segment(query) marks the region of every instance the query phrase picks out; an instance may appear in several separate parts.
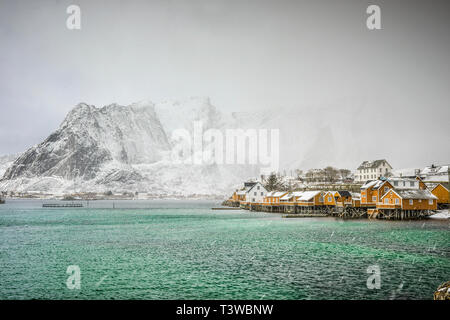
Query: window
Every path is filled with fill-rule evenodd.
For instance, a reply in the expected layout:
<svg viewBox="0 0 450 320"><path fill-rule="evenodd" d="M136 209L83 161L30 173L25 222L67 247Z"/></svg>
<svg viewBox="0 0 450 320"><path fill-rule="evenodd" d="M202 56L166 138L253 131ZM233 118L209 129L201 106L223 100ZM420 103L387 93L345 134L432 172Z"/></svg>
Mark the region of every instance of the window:
<svg viewBox="0 0 450 320"><path fill-rule="evenodd" d="M257 190L260 190L260 186L257 186Z"/></svg>
<svg viewBox="0 0 450 320"><path fill-rule="evenodd" d="M389 203L389 199L387 198L385 198L384 201L385 204L388 204Z"/></svg>
<svg viewBox="0 0 450 320"><path fill-rule="evenodd" d="M420 198L418 202L421 203L422 201Z"/></svg>
<svg viewBox="0 0 450 320"><path fill-rule="evenodd" d="M404 180L403 182L403 186L406 186L406 182Z"/></svg>
<svg viewBox="0 0 450 320"><path fill-rule="evenodd" d="M398 181L394 181L394 186L398 186Z"/></svg>
<svg viewBox="0 0 450 320"><path fill-rule="evenodd" d="M389 188L390 187L385 186L384 191L386 194L388 192Z"/></svg>
<svg viewBox="0 0 450 320"><path fill-rule="evenodd" d="M255 202L255 198L254 199L253 197L252 202Z"/></svg>
<svg viewBox="0 0 450 320"><path fill-rule="evenodd" d="M415 182L410 182L410 186L413 187L415 186Z"/></svg>
<svg viewBox="0 0 450 320"><path fill-rule="evenodd" d="M399 204L399 199L397 197L395 200L395 204L399 205L397 204Z"/></svg>
<svg viewBox="0 0 450 320"><path fill-rule="evenodd" d="M413 205L413 199L410 199L409 202L410 205Z"/></svg>
<svg viewBox="0 0 450 320"><path fill-rule="evenodd" d="M332 201L331 198L332 197L328 197L328 202L331 202Z"/></svg>
<svg viewBox="0 0 450 320"><path fill-rule="evenodd" d="M263 196L263 192L261 192L261 196Z"/></svg>
<svg viewBox="0 0 450 320"><path fill-rule="evenodd" d="M433 199L429 199L429 204L432 205L433 205Z"/></svg>
<svg viewBox="0 0 450 320"><path fill-rule="evenodd" d="M257 194L257 192L254 192L255 197Z"/></svg>
<svg viewBox="0 0 450 320"><path fill-rule="evenodd" d="M376 202L377 198L376 200L376 196L373 196L372 199L373 202Z"/></svg>

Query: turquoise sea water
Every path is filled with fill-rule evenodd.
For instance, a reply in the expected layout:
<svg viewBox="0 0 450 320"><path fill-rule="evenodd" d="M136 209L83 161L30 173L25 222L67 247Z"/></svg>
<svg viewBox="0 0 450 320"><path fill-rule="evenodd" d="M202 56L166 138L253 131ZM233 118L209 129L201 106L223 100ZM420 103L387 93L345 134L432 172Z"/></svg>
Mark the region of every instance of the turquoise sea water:
<svg viewBox="0 0 450 320"><path fill-rule="evenodd" d="M410 222L400 222L353 220L347 221L331 218L310 218L284 219L276 214L241 211L213 211L209 209L219 203L199 201L114 201L101 201L89 202L89 208L41 208L42 202L35 200L16 200L0 206L0 299L432 299L434 290L443 282L450 280L450 232L448 220L433 220ZM68 289L65 282L69 276L66 272L68 265L78 265L81 271L81 289ZM381 272L381 289L369 290L366 285L369 265L379 265Z"/></svg>

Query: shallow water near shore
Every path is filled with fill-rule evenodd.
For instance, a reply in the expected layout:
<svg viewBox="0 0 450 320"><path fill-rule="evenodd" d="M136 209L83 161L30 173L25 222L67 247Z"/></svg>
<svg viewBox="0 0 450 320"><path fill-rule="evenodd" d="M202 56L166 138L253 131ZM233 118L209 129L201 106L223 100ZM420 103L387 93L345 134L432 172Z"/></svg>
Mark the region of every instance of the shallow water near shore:
<svg viewBox="0 0 450 320"><path fill-rule="evenodd" d="M242 211L212 211L221 201L92 201L83 208L42 208L42 200L8 200L6 204L0 206L0 299L432 299L433 293L440 284L450 279L450 220L398 221L343 220L332 218L310 218L284 219L277 214ZM68 265L78 265L81 271L81 290L69 290L66 285ZM368 290L366 283L368 278L367 267L378 264L381 271L381 289Z"/></svg>

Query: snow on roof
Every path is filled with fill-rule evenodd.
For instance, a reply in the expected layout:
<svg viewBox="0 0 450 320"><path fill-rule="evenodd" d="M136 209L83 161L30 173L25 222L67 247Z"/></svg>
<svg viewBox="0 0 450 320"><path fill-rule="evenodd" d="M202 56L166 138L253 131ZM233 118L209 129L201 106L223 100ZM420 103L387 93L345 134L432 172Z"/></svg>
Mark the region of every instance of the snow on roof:
<svg viewBox="0 0 450 320"><path fill-rule="evenodd" d="M437 166L431 165L433 166L428 166L424 168L421 172L421 174L447 174L448 172L449 165Z"/></svg>
<svg viewBox="0 0 450 320"><path fill-rule="evenodd" d="M288 193L280 198L280 200L284 201L289 200L295 197L299 197L305 192L301 191L296 191L298 192L292 192Z"/></svg>
<svg viewBox="0 0 450 320"><path fill-rule="evenodd" d="M364 161L361 164L361 165L357 168L358 170L370 168L377 168L382 165L385 164L392 168L389 164L385 159L380 159L382 160Z"/></svg>
<svg viewBox="0 0 450 320"><path fill-rule="evenodd" d="M320 191L304 191L298 199L300 201L308 201L315 197L318 194L322 192Z"/></svg>
<svg viewBox="0 0 450 320"><path fill-rule="evenodd" d="M416 170L419 170L415 168L404 168L402 169L397 169L392 171L393 176L396 177L401 177L405 176L405 177L409 176L411 177L416 176Z"/></svg>
<svg viewBox="0 0 450 320"><path fill-rule="evenodd" d="M281 197L286 194L286 192L272 191L266 194L268 195L265 196L270 197Z"/></svg>
<svg viewBox="0 0 450 320"><path fill-rule="evenodd" d="M237 191L236 194L237 195L245 195L247 192L248 191L244 189L244 190Z"/></svg>
<svg viewBox="0 0 450 320"><path fill-rule="evenodd" d="M377 183L373 186L373 190L374 188L375 190L380 188L386 181L387 183L387 180L378 180Z"/></svg>
<svg viewBox="0 0 450 320"><path fill-rule="evenodd" d="M380 188L387 180L389 182L390 180L383 179L379 179L377 180L370 180L366 182L362 187L361 185L361 189L367 189L371 187L376 190L376 189ZM412 179L415 181L417 180Z"/></svg>
<svg viewBox="0 0 450 320"><path fill-rule="evenodd" d="M362 187L361 185L361 189L367 189L375 185L380 181L382 180L371 180L367 181Z"/></svg>
<svg viewBox="0 0 450 320"><path fill-rule="evenodd" d="M442 185L445 189L447 187L441 184L442 183L434 182L425 182L425 184L430 191L434 190L438 185Z"/></svg>
<svg viewBox="0 0 450 320"><path fill-rule="evenodd" d="M281 197L280 200L289 200L293 198L293 197L292 193L287 193L287 194Z"/></svg>
<svg viewBox="0 0 450 320"><path fill-rule="evenodd" d="M246 189L246 193L249 193L254 187L259 186L265 190L265 188L260 182L256 182L256 183L247 187L246 187L245 191Z"/></svg>
<svg viewBox="0 0 450 320"><path fill-rule="evenodd" d="M412 182L416 182L419 181L415 178L411 178L397 177L396 177L392 177L388 178L388 181L399 181Z"/></svg>
<svg viewBox="0 0 450 320"><path fill-rule="evenodd" d="M425 177L421 180L424 182L437 182L448 183L449 181L449 176L447 175L430 175Z"/></svg>
<svg viewBox="0 0 450 320"><path fill-rule="evenodd" d="M388 180L392 185L395 189L409 189L416 188L416 189L420 188L419 182L417 179L413 178L408 178L392 177L394 178L389 178Z"/></svg>
<svg viewBox="0 0 450 320"><path fill-rule="evenodd" d="M395 190L395 191L401 198L406 199L437 199L437 197L432 194L429 190L407 189L403 189L405 190Z"/></svg>

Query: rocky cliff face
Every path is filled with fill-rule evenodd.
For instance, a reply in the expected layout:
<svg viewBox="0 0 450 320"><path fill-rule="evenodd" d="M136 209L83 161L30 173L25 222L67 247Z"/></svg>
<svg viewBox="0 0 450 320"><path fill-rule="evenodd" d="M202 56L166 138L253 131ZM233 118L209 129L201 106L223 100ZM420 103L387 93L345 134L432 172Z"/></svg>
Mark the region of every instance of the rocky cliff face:
<svg viewBox="0 0 450 320"><path fill-rule="evenodd" d="M10 180L24 177L29 178L43 176L56 176L67 179L80 177L84 180L94 179L101 168L107 162L114 161L124 164L151 163L161 160L161 153L170 149L166 135L155 113L153 105L133 105L126 107L115 104L99 108L82 103L74 108L67 116L58 130L51 134L46 140L23 153L4 174L3 180Z"/></svg>

